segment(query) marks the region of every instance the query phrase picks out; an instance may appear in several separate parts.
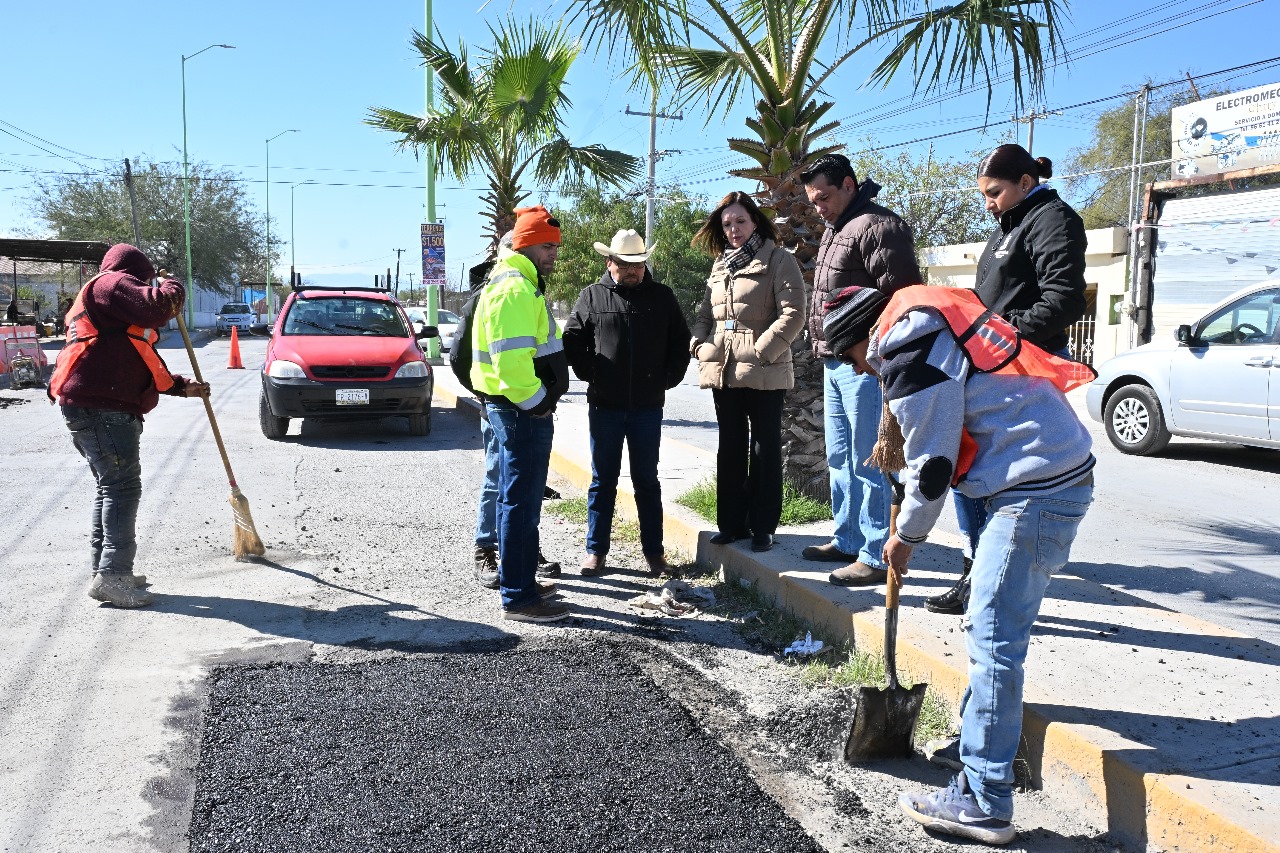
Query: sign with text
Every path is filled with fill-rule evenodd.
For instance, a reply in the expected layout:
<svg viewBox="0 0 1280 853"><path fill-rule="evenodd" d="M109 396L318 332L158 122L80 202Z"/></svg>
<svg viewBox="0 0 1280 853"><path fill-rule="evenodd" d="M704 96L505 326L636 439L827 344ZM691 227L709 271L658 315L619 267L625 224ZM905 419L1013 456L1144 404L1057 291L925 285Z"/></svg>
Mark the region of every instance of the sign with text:
<svg viewBox="0 0 1280 853"><path fill-rule="evenodd" d="M422 223L421 228L422 262L422 285L427 286L444 286L446 282L444 225L440 223Z"/></svg>
<svg viewBox="0 0 1280 853"><path fill-rule="evenodd" d="M1280 163L1280 82L1223 95L1174 108L1171 112L1174 168L1174 177L1185 177L1261 167Z"/></svg>

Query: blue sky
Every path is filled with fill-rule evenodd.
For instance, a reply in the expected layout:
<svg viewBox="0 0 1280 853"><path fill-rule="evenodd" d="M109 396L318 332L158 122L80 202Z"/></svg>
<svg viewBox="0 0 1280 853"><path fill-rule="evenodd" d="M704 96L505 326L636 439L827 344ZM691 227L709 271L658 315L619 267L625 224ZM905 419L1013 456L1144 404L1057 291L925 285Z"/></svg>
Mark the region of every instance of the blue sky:
<svg viewBox="0 0 1280 853"><path fill-rule="evenodd" d="M260 211L266 207L266 138L296 127L271 143L270 202L274 235L286 240L293 229L298 267L314 282L363 283L396 262L395 248L403 248L402 283L419 274L418 226L426 214L421 162L392 146L390 137L361 123L373 104L420 113L424 103L424 76L409 47L410 30L423 27L424 4L418 0L378 0L357 4L310 0L224 0L218 3L133 2L123 7L88 0L6 3L0 69L6 88L0 106L0 234L11 235L36 227L25 204L38 173L118 169L125 156L182 161L181 59L212 43L235 44L236 50L212 49L187 62L189 157L241 173ZM1052 110L1132 89L1144 80L1198 74L1280 56L1274 35L1280 0L1076 0L1065 28L1075 61L1052 72L1042 103ZM828 85L846 141L891 145L980 125L987 110L985 90L924 105L904 79L883 90L864 85L871 62L849 63ZM570 77L570 137L576 144L600 143L641 156L647 153L648 121L623 112L647 107L648 93L631 92L608 56L583 55ZM658 178L716 198L731 190L754 187L723 172L736 158L722 145L726 136L744 135L745 102L727 119L687 107L684 122L660 122L658 148L683 151L660 161ZM485 44L489 23L504 17L559 16L565 0L435 0L435 20L449 43ZM481 254L480 181L438 181L438 211L445 221L451 279ZM1092 112L1114 101L1049 118L1036 125L1036 152L1061 161L1070 148L1088 143ZM1012 87L1003 83L992 97L989 133L970 131L932 141L940 153L954 156L988 146L1008 131ZM1280 64L1267 69L1207 83L1242 88L1280 81ZM553 206L559 197L548 191L540 197Z"/></svg>

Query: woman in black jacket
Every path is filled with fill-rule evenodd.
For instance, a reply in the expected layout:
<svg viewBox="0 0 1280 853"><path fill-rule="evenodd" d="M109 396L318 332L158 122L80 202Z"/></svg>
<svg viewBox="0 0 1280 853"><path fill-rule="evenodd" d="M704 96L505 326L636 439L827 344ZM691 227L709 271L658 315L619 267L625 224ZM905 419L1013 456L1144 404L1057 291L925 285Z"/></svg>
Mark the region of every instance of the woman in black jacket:
<svg viewBox="0 0 1280 853"><path fill-rule="evenodd" d="M1067 329L1081 318L1086 310L1085 283L1086 234L1082 218L1053 190L1040 182L1052 176L1052 162L1046 157L1035 158L1019 144L1003 144L990 153L978 167L978 188L986 203L986 208L999 222L978 263L976 292L984 305L1011 322L1026 340L1060 356L1071 357ZM948 591L925 600L925 607L934 612L963 614L968 599L969 571L979 534L986 521L985 505L953 491L959 526L969 543L961 579Z"/></svg>

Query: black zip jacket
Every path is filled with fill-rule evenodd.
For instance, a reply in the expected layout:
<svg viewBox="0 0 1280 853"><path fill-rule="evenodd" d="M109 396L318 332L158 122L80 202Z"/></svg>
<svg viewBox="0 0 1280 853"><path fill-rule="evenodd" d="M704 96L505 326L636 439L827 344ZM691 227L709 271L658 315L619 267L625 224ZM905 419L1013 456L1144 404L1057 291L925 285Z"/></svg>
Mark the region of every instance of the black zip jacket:
<svg viewBox="0 0 1280 853"><path fill-rule="evenodd" d="M1010 321L1024 337L1048 351L1059 351L1068 345L1067 328L1082 317L1086 309L1085 284L1086 235L1082 219L1053 189L1041 188L1000 216L999 225L986 246L979 263L977 294L985 306Z"/></svg>
<svg viewBox="0 0 1280 853"><path fill-rule="evenodd" d="M564 327L563 340L567 360L578 378L588 383L588 402L607 408L634 409L661 407L665 402L665 391L681 383L689 363L690 331L672 289L654 280L646 269L644 281L633 287L621 287L605 272L600 281L584 289Z"/></svg>

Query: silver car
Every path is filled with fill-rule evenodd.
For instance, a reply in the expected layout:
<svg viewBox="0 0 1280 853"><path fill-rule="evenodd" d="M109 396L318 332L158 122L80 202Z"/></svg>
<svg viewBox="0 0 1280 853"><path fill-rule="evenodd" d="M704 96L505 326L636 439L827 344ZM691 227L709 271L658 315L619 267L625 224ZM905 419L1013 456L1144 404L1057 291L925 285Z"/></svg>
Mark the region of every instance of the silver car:
<svg viewBox="0 0 1280 853"><path fill-rule="evenodd" d="M250 327L254 322L254 314L249 305L242 302L225 303L215 317L215 326L217 335L230 334L232 327L238 328L241 333L249 333Z"/></svg>
<svg viewBox="0 0 1280 853"><path fill-rule="evenodd" d="M1148 455L1162 451L1174 435L1210 439L1266 448L1280 448L1280 280L1270 280L1243 289L1222 302L1193 324L1180 326L1169 340L1147 344L1108 360L1100 367L1098 378L1088 387L1086 401L1090 417L1103 423L1113 445L1125 454Z"/></svg>
<svg viewBox="0 0 1280 853"><path fill-rule="evenodd" d="M456 314L440 307L437 311L438 320L436 326L438 330L441 350L447 353L460 319ZM405 308L410 321L413 325L415 333L419 333L428 325L425 308L417 307Z"/></svg>

